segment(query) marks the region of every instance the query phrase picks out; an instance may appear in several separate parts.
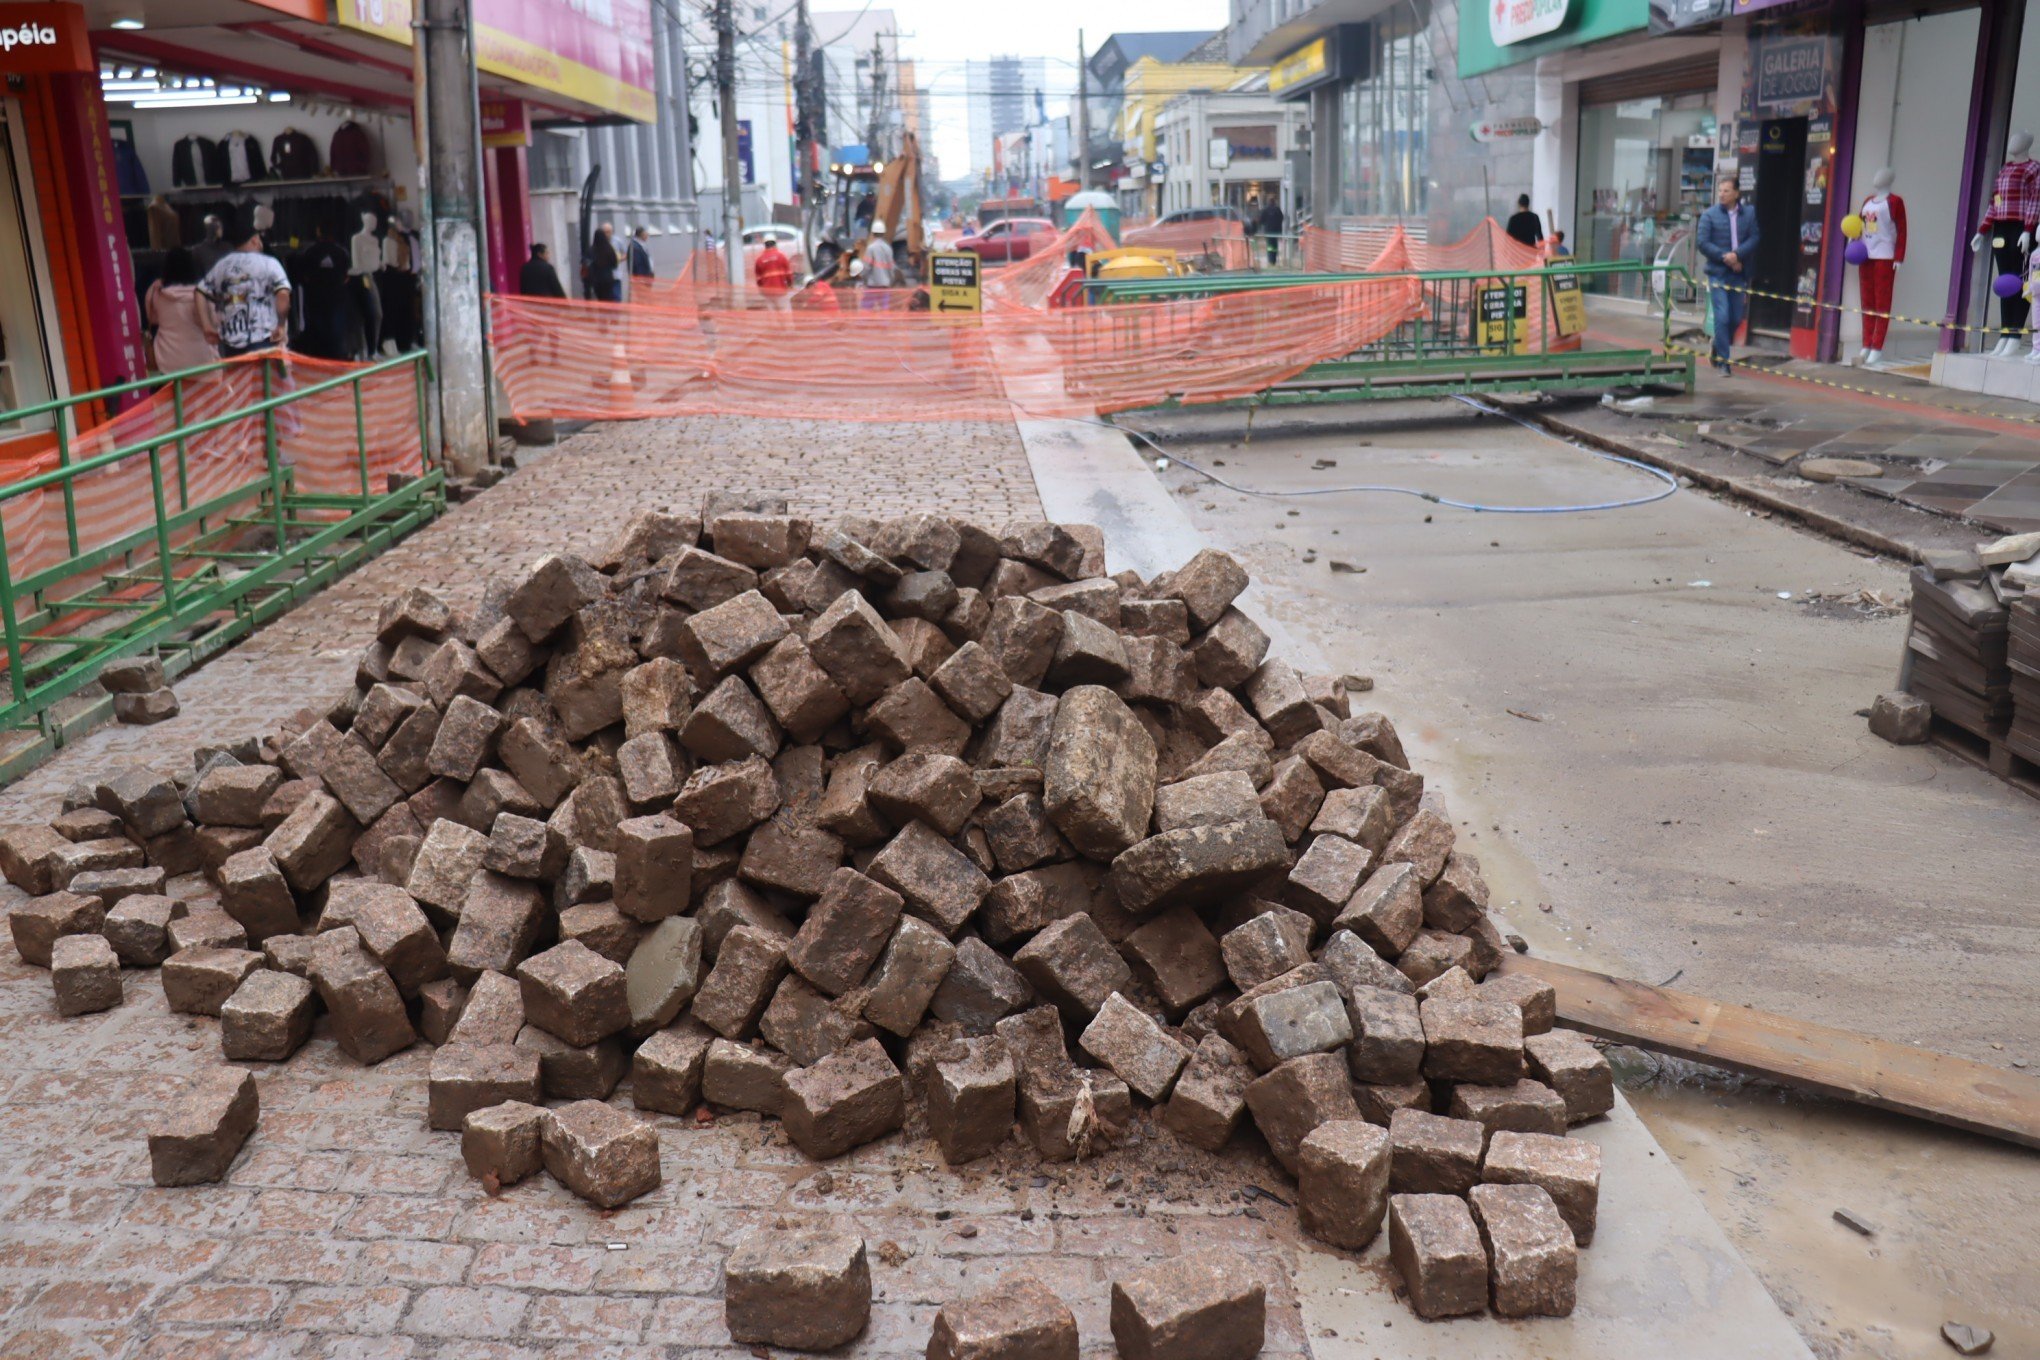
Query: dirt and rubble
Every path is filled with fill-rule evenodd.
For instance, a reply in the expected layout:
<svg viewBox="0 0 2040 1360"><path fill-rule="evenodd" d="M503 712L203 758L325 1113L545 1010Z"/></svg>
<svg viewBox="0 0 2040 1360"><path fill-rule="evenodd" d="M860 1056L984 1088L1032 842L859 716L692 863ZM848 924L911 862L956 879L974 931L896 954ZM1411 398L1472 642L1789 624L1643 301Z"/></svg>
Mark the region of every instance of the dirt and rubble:
<svg viewBox="0 0 2040 1360"><path fill-rule="evenodd" d="M929 514L818 526L769 504L724 503L695 517L648 513L591 560L556 554L489 588L472 614L418 588L389 600L349 691L256 738L200 750L183 776L119 770L70 791L56 820L0 835L0 871L33 898L9 920L22 960L50 970L60 1011L87 1015L121 1003L120 967L159 967L171 1010L215 1017L228 1061L286 1062L323 1014L343 1052L366 1066L430 1042L428 1125L458 1135L465 1165L491 1192L542 1170L597 1207L619 1207L661 1183L653 1116L735 1108L774 1117L808 1157L830 1160L905 1127L916 1102L945 1162L963 1165L1017 1137L1043 1161L1077 1160L1152 1130L1214 1152L1249 1123L1293 1178L1304 1230L1353 1251L1382 1231L1419 1313L1567 1314L1599 1198L1598 1150L1564 1134L1613 1103L1607 1063L1581 1037L1555 1028L1549 987L1493 972L1508 946L1488 914L1486 884L1382 714L1354 712L1343 681L1296 673L1234 602L1249 582L1238 562L1212 550L1153 580L1103 574L1103 542L1087 527L1021 521L997 531ZM149 1135L159 1184L218 1178L256 1125L257 1083L229 1069L200 1081ZM1180 1355L1172 1329L1122 1317L1116 1286L1112 1328L1123 1350ZM607 1103L626 1079L637 1115Z"/></svg>

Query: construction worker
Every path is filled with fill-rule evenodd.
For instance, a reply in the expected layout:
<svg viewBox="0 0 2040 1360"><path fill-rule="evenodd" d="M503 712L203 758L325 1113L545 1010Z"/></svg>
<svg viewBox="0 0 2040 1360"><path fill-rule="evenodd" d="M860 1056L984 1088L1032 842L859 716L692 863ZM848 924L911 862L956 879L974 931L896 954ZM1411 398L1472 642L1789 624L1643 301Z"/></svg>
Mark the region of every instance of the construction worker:
<svg viewBox="0 0 2040 1360"><path fill-rule="evenodd" d="M861 303L863 309L880 309L889 305L883 291L891 289L897 281L897 272L893 250L886 234L886 224L882 221L874 221L863 253L865 294Z"/></svg>
<svg viewBox="0 0 2040 1360"><path fill-rule="evenodd" d="M779 311L787 310L792 280L792 272L789 260L779 248L776 238L768 237L754 264L754 281L768 308Z"/></svg>

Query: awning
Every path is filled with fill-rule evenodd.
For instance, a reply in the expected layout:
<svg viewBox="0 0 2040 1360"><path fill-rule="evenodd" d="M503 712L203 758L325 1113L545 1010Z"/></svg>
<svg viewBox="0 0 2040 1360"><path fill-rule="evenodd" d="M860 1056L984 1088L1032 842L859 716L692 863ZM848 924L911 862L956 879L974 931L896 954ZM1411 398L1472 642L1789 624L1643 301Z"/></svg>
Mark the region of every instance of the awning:
<svg viewBox="0 0 2040 1360"><path fill-rule="evenodd" d="M1319 4L1305 8L1287 22L1266 30L1237 64L1244 66L1272 66L1283 57L1299 49L1316 37L1329 33L1339 24L1360 22L1371 19L1394 6L1397 0L1323 0Z"/></svg>
<svg viewBox="0 0 2040 1360"><path fill-rule="evenodd" d="M360 27L328 25L325 0L83 0L95 48L100 55L222 77L262 88L310 94L367 108L410 108L413 96L410 0L378 0L374 4L340 0L340 18L358 18ZM527 101L537 114L582 119L623 117L646 122L655 116L649 0L613 0L615 27L599 27L565 5L529 0L476 0L479 78L485 91Z"/></svg>

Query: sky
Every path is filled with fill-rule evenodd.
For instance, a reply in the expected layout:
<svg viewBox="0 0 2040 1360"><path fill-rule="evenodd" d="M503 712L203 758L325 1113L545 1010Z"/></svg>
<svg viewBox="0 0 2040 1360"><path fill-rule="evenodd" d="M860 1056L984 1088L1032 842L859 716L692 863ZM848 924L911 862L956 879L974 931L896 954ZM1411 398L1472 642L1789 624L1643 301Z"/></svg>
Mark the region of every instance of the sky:
<svg viewBox="0 0 2040 1360"><path fill-rule="evenodd" d="M1215 31L1228 23L1228 0L874 0L874 8L891 8L899 25L901 55L916 62L916 82L929 91L929 120L933 128L931 149L940 157L944 178L959 176L969 170L967 60L999 55L1046 57L1046 106L1051 118L1064 112L1075 89L1079 28L1092 51L1115 31ZM815 9L841 9L841 5L815 5Z"/></svg>

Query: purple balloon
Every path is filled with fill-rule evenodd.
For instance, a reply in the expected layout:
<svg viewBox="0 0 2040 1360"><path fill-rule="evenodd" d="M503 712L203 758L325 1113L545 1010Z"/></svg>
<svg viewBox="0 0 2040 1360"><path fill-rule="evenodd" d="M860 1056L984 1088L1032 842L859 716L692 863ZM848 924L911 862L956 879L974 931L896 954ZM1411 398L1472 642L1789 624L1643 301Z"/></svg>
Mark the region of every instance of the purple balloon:
<svg viewBox="0 0 2040 1360"><path fill-rule="evenodd" d="M2020 276L2010 273L1997 275L1992 285L1994 293L2001 298L2012 298L2020 293L2023 285Z"/></svg>
<svg viewBox="0 0 2040 1360"><path fill-rule="evenodd" d="M1854 240L1849 242L1845 250L1845 259L1849 265L1862 265L1870 258L1867 244L1860 240Z"/></svg>

